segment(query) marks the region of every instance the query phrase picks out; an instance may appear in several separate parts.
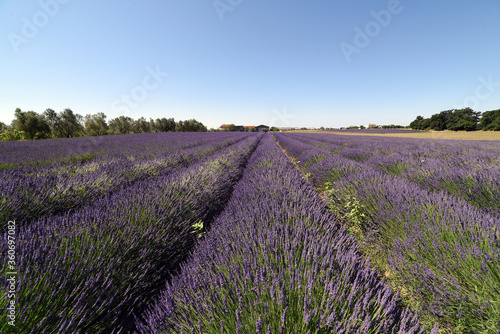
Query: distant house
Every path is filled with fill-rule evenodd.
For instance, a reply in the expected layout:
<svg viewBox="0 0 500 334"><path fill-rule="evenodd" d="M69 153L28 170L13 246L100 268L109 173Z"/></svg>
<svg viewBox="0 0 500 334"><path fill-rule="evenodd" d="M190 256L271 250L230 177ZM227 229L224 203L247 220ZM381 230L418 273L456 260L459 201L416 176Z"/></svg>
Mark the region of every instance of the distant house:
<svg viewBox="0 0 500 334"><path fill-rule="evenodd" d="M222 124L219 129L223 131L229 131L233 129L235 125L233 124Z"/></svg>
<svg viewBox="0 0 500 334"><path fill-rule="evenodd" d="M243 132L244 130L244 126L242 125L235 125L234 127L234 131L239 131Z"/></svg>
<svg viewBox="0 0 500 334"><path fill-rule="evenodd" d="M377 124L375 124L369 123L367 127L367 128L371 129L369 128L378 128Z"/></svg>
<svg viewBox="0 0 500 334"><path fill-rule="evenodd" d="M255 127L258 133L259 132L268 132L270 128L269 126L264 125L260 125Z"/></svg>
<svg viewBox="0 0 500 334"><path fill-rule="evenodd" d="M256 127L254 126L244 126L244 131L251 132L256 131Z"/></svg>

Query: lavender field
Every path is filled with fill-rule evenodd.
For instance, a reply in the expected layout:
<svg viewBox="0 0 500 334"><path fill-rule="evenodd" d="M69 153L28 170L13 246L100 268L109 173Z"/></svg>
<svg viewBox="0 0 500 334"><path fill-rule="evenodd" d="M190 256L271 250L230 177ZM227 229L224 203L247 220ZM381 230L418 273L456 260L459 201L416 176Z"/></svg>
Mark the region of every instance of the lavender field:
<svg viewBox="0 0 500 334"><path fill-rule="evenodd" d="M500 146L497 142L421 140L297 133L221 133L155 133L0 143L0 215L2 219L3 291L13 292L0 300L0 333L425 333L500 333ZM15 220L15 230L7 224Z"/></svg>

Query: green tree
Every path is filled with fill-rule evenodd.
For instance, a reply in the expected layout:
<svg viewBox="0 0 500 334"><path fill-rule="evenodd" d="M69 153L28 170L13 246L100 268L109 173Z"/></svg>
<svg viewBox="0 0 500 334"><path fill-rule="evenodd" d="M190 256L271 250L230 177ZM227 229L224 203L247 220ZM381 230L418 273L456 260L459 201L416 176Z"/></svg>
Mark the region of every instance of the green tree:
<svg viewBox="0 0 500 334"><path fill-rule="evenodd" d="M401 129L405 127L401 125L397 125L392 124L388 125L382 125L382 129Z"/></svg>
<svg viewBox="0 0 500 334"><path fill-rule="evenodd" d="M8 130L8 128L6 124L2 122L0 122L0 133L2 133L7 130Z"/></svg>
<svg viewBox="0 0 500 334"><path fill-rule="evenodd" d="M68 108L61 112L57 113L51 109L47 109L44 113L45 118L50 127L52 134L59 137L64 137L68 138L76 136L84 132L83 121L83 117L80 115L74 113L71 109Z"/></svg>
<svg viewBox="0 0 500 334"><path fill-rule="evenodd" d="M51 110L50 108L45 110L44 115L46 121L49 126L51 131L54 136L58 135L57 134L60 130L60 118L58 114L52 109Z"/></svg>
<svg viewBox="0 0 500 334"><path fill-rule="evenodd" d="M158 132L154 119L150 118L149 123L149 132Z"/></svg>
<svg viewBox="0 0 500 334"><path fill-rule="evenodd" d="M133 122L133 131L136 133L145 133L150 131L150 126L148 121L143 117L141 117Z"/></svg>
<svg viewBox="0 0 500 334"><path fill-rule="evenodd" d="M109 128L112 133L117 134L127 134L133 132L133 126L134 122L133 119L127 116L119 116L109 122Z"/></svg>
<svg viewBox="0 0 500 334"><path fill-rule="evenodd" d="M274 126L270 128L270 131L277 132L281 131L278 129L280 128L278 128Z"/></svg>
<svg viewBox="0 0 500 334"><path fill-rule="evenodd" d="M84 132L84 128L82 124L83 122L83 118L80 114L76 114L70 109L68 108L60 113L62 131L65 137L70 138L79 135Z"/></svg>
<svg viewBox="0 0 500 334"><path fill-rule="evenodd" d="M483 113L479 123L479 127L483 130L490 131L500 131L500 109L495 110L487 111Z"/></svg>
<svg viewBox="0 0 500 334"><path fill-rule="evenodd" d="M462 130L469 131L473 131L477 130L480 117L481 113L480 112L476 112L470 108L465 108L463 109L454 110L450 113L448 113L448 117L446 127L449 130L458 131Z"/></svg>
<svg viewBox="0 0 500 334"><path fill-rule="evenodd" d="M426 130L430 129L430 118L425 118L421 116L417 116L416 120L411 123L410 124L410 128L416 130Z"/></svg>
<svg viewBox="0 0 500 334"><path fill-rule="evenodd" d="M160 120L159 118L155 120L155 125L158 132L171 132L175 131L176 125L174 118L168 118L170 119L165 118L161 118Z"/></svg>
<svg viewBox="0 0 500 334"><path fill-rule="evenodd" d="M18 107L15 111L15 118L13 122L12 121L12 126L15 130L24 132L28 139L40 139L49 137L51 131L49 126L45 120L43 116L33 111L22 112Z"/></svg>
<svg viewBox="0 0 500 334"><path fill-rule="evenodd" d="M448 112L446 111L440 112L442 113L432 115L430 119L429 127L433 130L435 130L439 131L447 129L446 125L449 117L448 116Z"/></svg>
<svg viewBox="0 0 500 334"><path fill-rule="evenodd" d="M206 132L207 130L206 126L205 126L200 122L199 122L194 119L190 119L190 120L183 121L179 121L176 125L176 126L175 130L179 132Z"/></svg>
<svg viewBox="0 0 500 334"><path fill-rule="evenodd" d="M92 114L94 115L89 114L85 116L85 130L86 134L93 136L97 136L104 135L106 134L109 128L109 127L106 121L107 116L104 113L100 112L102 113Z"/></svg>

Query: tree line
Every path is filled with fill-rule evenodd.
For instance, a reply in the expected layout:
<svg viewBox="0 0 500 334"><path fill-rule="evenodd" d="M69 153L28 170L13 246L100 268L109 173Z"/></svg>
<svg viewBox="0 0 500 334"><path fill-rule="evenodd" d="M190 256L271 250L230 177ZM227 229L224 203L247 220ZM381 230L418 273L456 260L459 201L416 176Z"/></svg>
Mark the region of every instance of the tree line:
<svg viewBox="0 0 500 334"><path fill-rule="evenodd" d="M500 131L500 109L483 112L477 112L470 108L460 109L446 110L433 115L429 118L418 116L414 121L410 123L410 127L415 130L432 130L473 131L479 130L490 131Z"/></svg>
<svg viewBox="0 0 500 334"><path fill-rule="evenodd" d="M121 116L107 121L107 117L104 113L88 114L84 116L74 113L71 109L67 108L60 112L57 112L51 109L46 109L42 114L32 111L23 111L18 108L15 111L15 117L10 126L0 122L0 140L21 140L26 139L30 140L52 138L66 138L84 136L95 136L115 134L141 133L150 132L207 132L206 126L194 119L176 122L173 118L160 118L147 120L143 117L135 120L127 116Z"/></svg>

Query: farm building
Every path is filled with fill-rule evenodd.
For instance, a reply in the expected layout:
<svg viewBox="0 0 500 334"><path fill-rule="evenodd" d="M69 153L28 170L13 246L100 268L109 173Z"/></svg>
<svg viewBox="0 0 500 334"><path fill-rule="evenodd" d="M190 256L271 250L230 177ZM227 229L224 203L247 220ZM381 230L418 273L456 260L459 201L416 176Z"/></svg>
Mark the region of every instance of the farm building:
<svg viewBox="0 0 500 334"><path fill-rule="evenodd" d="M259 132L268 132L270 128L269 127L269 126L264 125L260 125L255 127L258 133Z"/></svg>
<svg viewBox="0 0 500 334"><path fill-rule="evenodd" d="M242 125L235 125L234 127L234 131L239 131L243 132L244 130L244 126Z"/></svg>
<svg viewBox="0 0 500 334"><path fill-rule="evenodd" d="M254 126L244 126L244 131L251 132L256 131L256 127Z"/></svg>

